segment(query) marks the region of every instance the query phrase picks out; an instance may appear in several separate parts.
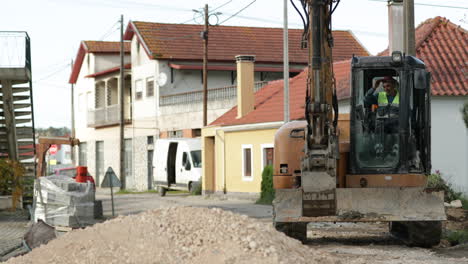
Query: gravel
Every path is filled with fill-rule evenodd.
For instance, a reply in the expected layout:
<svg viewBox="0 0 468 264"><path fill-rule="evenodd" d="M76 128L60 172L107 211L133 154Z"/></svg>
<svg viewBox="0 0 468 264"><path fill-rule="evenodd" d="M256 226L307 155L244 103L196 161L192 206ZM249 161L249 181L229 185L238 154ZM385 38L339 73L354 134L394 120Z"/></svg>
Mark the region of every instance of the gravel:
<svg viewBox="0 0 468 264"><path fill-rule="evenodd" d="M347 263L322 250L313 250L275 230L271 224L267 224L243 215L239 215L216 208L212 209L188 207L174 207L143 212L137 215L123 216L83 229L72 231L42 246L35 249L26 255L11 259L6 263L33 263L37 264L46 263L181 263L326 263Z"/></svg>

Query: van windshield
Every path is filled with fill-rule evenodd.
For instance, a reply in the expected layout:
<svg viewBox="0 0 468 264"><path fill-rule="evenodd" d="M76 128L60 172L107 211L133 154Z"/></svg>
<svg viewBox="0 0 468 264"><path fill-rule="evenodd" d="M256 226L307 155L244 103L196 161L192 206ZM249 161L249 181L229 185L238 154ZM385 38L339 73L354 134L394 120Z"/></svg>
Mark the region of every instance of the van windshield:
<svg viewBox="0 0 468 264"><path fill-rule="evenodd" d="M192 151L190 152L191 154L193 165L193 166L197 168L201 168L202 167L201 158L201 150L195 150L197 151Z"/></svg>

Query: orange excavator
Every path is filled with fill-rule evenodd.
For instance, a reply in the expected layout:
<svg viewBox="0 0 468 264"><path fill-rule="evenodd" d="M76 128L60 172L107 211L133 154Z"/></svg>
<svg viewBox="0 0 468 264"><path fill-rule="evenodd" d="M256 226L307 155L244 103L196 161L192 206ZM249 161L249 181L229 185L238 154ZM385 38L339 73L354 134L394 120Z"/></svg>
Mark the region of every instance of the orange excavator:
<svg viewBox="0 0 468 264"><path fill-rule="evenodd" d="M275 137L273 182L276 194L273 203L275 227L289 236L304 241L307 237L307 222L388 222L391 234L414 246L430 247L439 243L441 236L441 221L446 220L442 192L426 189L427 177L431 172L431 160L430 75L424 63L416 57L406 55L400 51L394 51L391 56L355 57L351 58L351 97L350 114L339 114L333 74L331 16L340 1L334 0L300 0L301 7L305 28L302 45L309 49L309 61L305 103L305 120L286 122L277 132ZM378 85L384 80L391 80L398 92L391 97Z"/></svg>

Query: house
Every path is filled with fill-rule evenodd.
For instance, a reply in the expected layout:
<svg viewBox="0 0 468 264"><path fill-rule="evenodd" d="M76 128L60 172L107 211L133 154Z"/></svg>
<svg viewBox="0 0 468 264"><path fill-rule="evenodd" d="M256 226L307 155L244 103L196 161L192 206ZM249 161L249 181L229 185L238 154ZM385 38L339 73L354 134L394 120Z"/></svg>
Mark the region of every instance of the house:
<svg viewBox="0 0 468 264"><path fill-rule="evenodd" d="M118 130L120 105L118 101L118 96L120 77L120 43L105 41L81 41L70 77L69 82L74 85L74 95L75 135L81 142L79 147L75 148L78 165L87 166L97 182L102 182L106 167L119 168L118 156L119 136ZM125 117L127 121L126 130L128 130L130 120L131 102L131 76L130 67L128 63L125 68ZM126 42L125 47L125 61L130 61L130 43ZM104 147L104 141L107 142Z"/></svg>
<svg viewBox="0 0 468 264"><path fill-rule="evenodd" d="M196 25L151 23L134 21L129 23L125 33L126 46L125 73L125 156L127 188L142 190L153 188L152 165L151 161L154 151L154 141L159 138L182 137L200 137L202 124L202 72L203 42L199 35L204 26ZM110 44L100 43L109 48L107 53L90 50L90 42L85 42L80 48L70 81L76 84L75 93L78 102L75 108L76 116L76 136L83 142L79 149L80 164L87 165L91 174L95 176L99 185L106 167L112 166L115 172L119 172L119 129L117 120L119 116L114 114L119 107L117 92L119 79L118 55L110 52ZM268 28L212 26L209 33L208 96L208 122L212 122L236 105L236 90L237 80L235 56L241 54L254 55L256 60L254 72L255 90L260 90L269 81L282 78L282 28ZM349 31L335 31L336 59L348 58L353 54L369 54ZM296 76L307 64L307 51L300 49L301 30L290 29L290 76ZM104 68L96 68L95 62L102 63L105 59L111 62Z"/></svg>
<svg viewBox="0 0 468 264"><path fill-rule="evenodd" d="M431 102L432 120L432 171L440 170L443 177L459 190L468 194L468 131L464 124L460 110L464 102L468 101L468 81L466 75L466 68L468 40L466 30L441 17L436 17L421 24L416 30L416 44L417 56L424 61L432 75L432 98ZM273 145L274 133L283 123L283 81L271 82L255 95L255 109L242 118L236 118L236 106L203 130L204 156L204 184L203 188L206 193L217 192L256 194L260 191L261 173ZM337 86L340 113L350 113L350 60L334 62L334 70ZM290 112L291 120L303 120L306 77L305 71L290 80ZM251 178L247 178L244 174L246 154L251 157ZM388 54L387 50L380 54ZM216 167L212 161L216 159Z"/></svg>

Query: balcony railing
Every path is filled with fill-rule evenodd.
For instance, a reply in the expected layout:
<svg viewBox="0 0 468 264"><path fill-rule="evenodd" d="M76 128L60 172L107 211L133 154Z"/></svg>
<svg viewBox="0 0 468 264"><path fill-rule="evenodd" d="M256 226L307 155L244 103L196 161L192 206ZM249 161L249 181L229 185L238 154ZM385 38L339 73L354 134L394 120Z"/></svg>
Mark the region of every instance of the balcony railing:
<svg viewBox="0 0 468 264"><path fill-rule="evenodd" d="M105 126L116 125L120 123L120 105L116 104L102 108L92 110L88 110L87 123L88 127L100 127ZM132 120L130 120L128 111L125 111L125 123L128 123Z"/></svg>
<svg viewBox="0 0 468 264"><path fill-rule="evenodd" d="M26 68L31 71L30 39L27 32L8 31L0 31L0 47L2 47L0 50L0 68Z"/></svg>
<svg viewBox="0 0 468 264"><path fill-rule="evenodd" d="M164 106L184 104L202 102L203 98L203 91L195 91L193 92L189 92L170 95L160 96L159 102L160 106ZM227 86L208 90L208 101L215 101L235 98L237 95L237 85ZM254 92L256 92L269 82L264 81L262 82L254 82Z"/></svg>

